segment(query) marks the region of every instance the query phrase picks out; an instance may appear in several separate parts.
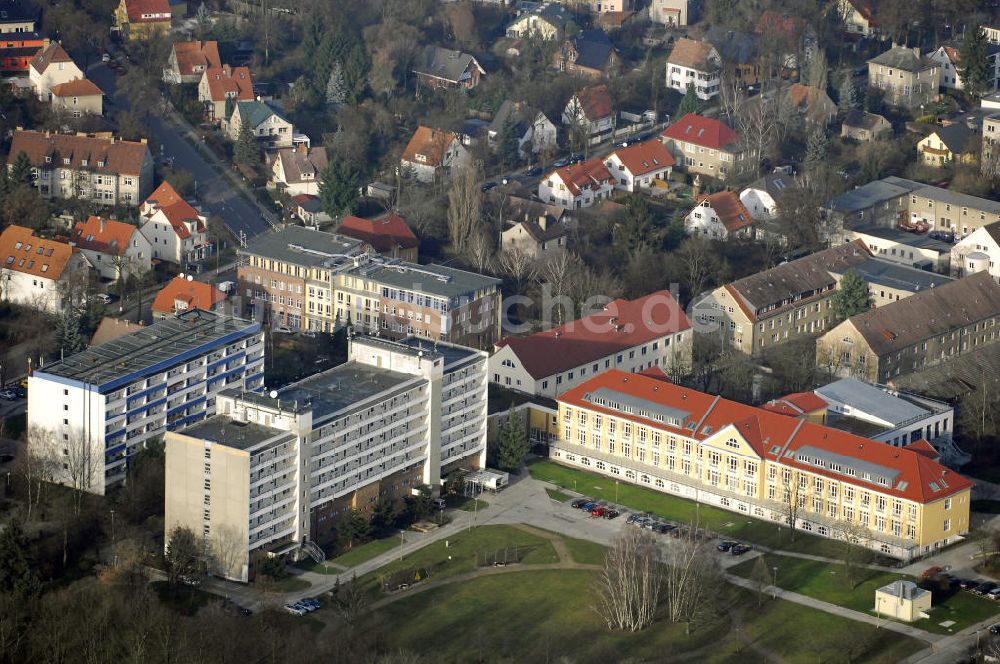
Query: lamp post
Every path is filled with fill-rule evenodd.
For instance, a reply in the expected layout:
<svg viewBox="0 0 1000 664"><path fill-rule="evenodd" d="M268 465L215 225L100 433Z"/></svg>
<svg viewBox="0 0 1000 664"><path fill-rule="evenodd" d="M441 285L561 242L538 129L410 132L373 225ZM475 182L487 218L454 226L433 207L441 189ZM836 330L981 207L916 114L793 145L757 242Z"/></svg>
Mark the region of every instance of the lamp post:
<svg viewBox="0 0 1000 664"><path fill-rule="evenodd" d="M399 531L401 540L400 551L400 561L404 560L403 559L403 547L405 540L404 541L404 536L405 530L401 530Z"/></svg>
<svg viewBox="0 0 1000 664"><path fill-rule="evenodd" d="M778 567L774 565L773 570L773 599L776 599L777 593L777 580L776 582L777 577Z"/></svg>
<svg viewBox="0 0 1000 664"><path fill-rule="evenodd" d="M619 482L616 478L615 482L616 492L615 497L615 501L616 505L618 503L619 493Z"/></svg>
<svg viewBox="0 0 1000 664"><path fill-rule="evenodd" d="M111 508L110 512L112 531L112 549L113 565L117 566L116 542L115 531L115 510Z"/></svg>

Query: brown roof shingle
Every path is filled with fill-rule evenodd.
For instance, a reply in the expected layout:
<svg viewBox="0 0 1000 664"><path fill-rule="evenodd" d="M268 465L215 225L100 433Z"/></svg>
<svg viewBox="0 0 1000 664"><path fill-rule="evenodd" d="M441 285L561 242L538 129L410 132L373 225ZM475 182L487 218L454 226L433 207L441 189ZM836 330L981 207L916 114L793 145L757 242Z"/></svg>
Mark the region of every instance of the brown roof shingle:
<svg viewBox="0 0 1000 664"><path fill-rule="evenodd" d="M664 169L675 165L675 160L663 143L655 138L644 142L617 149L606 157L616 156L629 172L634 176L638 176Z"/></svg>
<svg viewBox="0 0 1000 664"><path fill-rule="evenodd" d="M668 63L702 71L712 71L718 69L720 65L715 49L712 44L702 41L697 41L682 37L677 40L671 53L667 60Z"/></svg>
<svg viewBox="0 0 1000 664"><path fill-rule="evenodd" d="M222 66L217 41L189 41L187 42L174 42L173 47L180 76L193 75L201 71ZM201 67L196 71L195 67Z"/></svg>
<svg viewBox="0 0 1000 664"><path fill-rule="evenodd" d="M72 97L95 96L103 96L104 92L94 83L87 79L79 79L56 85L51 87L51 92L54 97Z"/></svg>
<svg viewBox="0 0 1000 664"><path fill-rule="evenodd" d="M732 191L723 191L709 195L701 195L698 199L698 206L706 204L713 209L728 232L732 233L752 225L752 217L736 193Z"/></svg>
<svg viewBox="0 0 1000 664"><path fill-rule="evenodd" d="M76 169L85 168L93 171L126 175L139 176L144 162L149 154L147 146L144 142L126 141L109 137L62 134L24 130L14 131L7 164L12 164L20 152L26 153L33 166L40 168L71 167ZM69 164L64 163L66 159L70 159ZM83 165L85 159L88 165Z"/></svg>
<svg viewBox="0 0 1000 664"><path fill-rule="evenodd" d="M442 165L447 148L457 139L455 134L438 129L430 128L422 125L417 128L403 152L402 159L409 162L423 164L435 167ZM416 155L422 155L425 160L418 160Z"/></svg>
<svg viewBox="0 0 1000 664"><path fill-rule="evenodd" d="M292 184L307 181L320 181L322 171L329 165L325 147L314 147L310 148L302 145L291 148L282 148L277 151L276 159L280 160L286 183Z"/></svg>
<svg viewBox="0 0 1000 664"><path fill-rule="evenodd" d="M203 77L207 78L210 100L217 102L224 101L228 98L246 101L254 99L252 77L248 67L231 67L227 64L220 67L213 67L205 70Z"/></svg>
<svg viewBox="0 0 1000 664"><path fill-rule="evenodd" d="M59 63L74 62L68 54L58 42L51 42L48 47L39 51L31 62L31 67L40 73L44 73L49 66L54 63Z"/></svg>

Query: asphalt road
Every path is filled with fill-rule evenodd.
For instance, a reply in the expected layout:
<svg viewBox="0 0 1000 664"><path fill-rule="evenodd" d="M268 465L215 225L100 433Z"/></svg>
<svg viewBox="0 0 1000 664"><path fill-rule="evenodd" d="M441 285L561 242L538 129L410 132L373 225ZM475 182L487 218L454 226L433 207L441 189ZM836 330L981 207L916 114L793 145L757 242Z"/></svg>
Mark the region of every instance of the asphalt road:
<svg viewBox="0 0 1000 664"><path fill-rule="evenodd" d="M193 134L190 126L174 112L165 117L155 114L149 115L145 123L149 136L149 146L155 160L173 159L174 168L190 172L196 182L196 196L208 216L218 215L237 240L243 235L249 239L270 229L271 225L264 215L269 214L253 203L247 201L224 174L229 166L208 153L207 147L203 152L195 149L184 137ZM104 90L117 109L124 110L131 108L131 101L117 90L117 78L107 66L99 62L89 66L88 77ZM161 100L158 92L151 92L152 99L142 100L148 104L161 105Z"/></svg>

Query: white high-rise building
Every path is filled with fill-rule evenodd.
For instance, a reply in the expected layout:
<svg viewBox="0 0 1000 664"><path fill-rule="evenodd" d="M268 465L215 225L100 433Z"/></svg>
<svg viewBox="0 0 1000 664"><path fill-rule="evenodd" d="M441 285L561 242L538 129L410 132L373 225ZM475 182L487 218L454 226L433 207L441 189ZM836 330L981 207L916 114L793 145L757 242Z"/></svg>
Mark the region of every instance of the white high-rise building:
<svg viewBox="0 0 1000 664"><path fill-rule="evenodd" d="M55 481L103 496L109 486L126 478L129 457L149 441L214 414L217 394L225 388L256 389L263 384L264 338L258 323L194 309L76 354L34 372L29 379L28 419L29 445L51 460Z"/></svg>
<svg viewBox="0 0 1000 664"><path fill-rule="evenodd" d="M351 508L368 516L379 498L400 499L424 484L436 490L443 476L455 468L482 468L486 460L487 352L412 337L396 342L370 337L352 339L346 363L268 394L228 390L219 395L215 416L166 435L165 531L184 525L202 536L213 552L217 575L247 582L254 553L293 554L332 542L338 517Z"/></svg>

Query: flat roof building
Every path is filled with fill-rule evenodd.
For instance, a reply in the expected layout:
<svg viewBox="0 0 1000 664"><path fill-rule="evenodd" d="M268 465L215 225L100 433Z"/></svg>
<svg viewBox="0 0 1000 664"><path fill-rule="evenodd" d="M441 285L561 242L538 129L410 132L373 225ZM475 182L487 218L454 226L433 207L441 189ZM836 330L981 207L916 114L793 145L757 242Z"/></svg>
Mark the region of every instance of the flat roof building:
<svg viewBox="0 0 1000 664"><path fill-rule="evenodd" d="M231 389L220 394L216 416L166 436L166 482L165 531L181 524L201 534L213 552L217 575L240 581L249 581L256 553L320 555L318 547L333 543L337 519L350 509L369 517L378 499L399 500L425 484L437 491L443 475L456 468L477 469L485 465L487 397L486 352L409 337L398 343L372 337L354 337L349 343L348 362L268 394Z"/></svg>
<svg viewBox="0 0 1000 664"><path fill-rule="evenodd" d="M28 425L30 444L53 461L56 481L103 496L107 488L126 477L129 458L150 440L214 414L217 394L227 387L254 390L263 384L264 343L259 324L200 310L192 310L90 348L35 371L29 378Z"/></svg>

